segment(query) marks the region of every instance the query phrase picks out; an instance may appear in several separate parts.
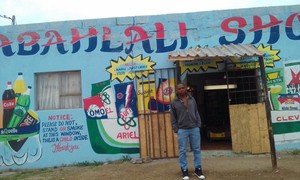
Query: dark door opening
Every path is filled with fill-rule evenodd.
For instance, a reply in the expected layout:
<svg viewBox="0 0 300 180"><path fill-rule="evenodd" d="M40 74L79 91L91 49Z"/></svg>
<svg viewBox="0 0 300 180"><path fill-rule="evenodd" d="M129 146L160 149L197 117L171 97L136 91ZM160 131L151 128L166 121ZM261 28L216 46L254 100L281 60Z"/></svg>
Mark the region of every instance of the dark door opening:
<svg viewBox="0 0 300 180"><path fill-rule="evenodd" d="M192 95L194 96L197 102L199 112L202 119L201 137L202 139L202 149L212 150L225 149L232 149L230 124L229 105L244 104L251 104L261 102L262 96L262 90L260 86L259 76L256 69L236 69L231 71L214 73L192 74L187 74L187 85L193 89Z"/></svg>
<svg viewBox="0 0 300 180"><path fill-rule="evenodd" d="M199 112L202 120L201 137L201 145L203 150L226 150L232 149L231 143L230 128L229 108L227 86L225 90L224 88L227 84L225 77L226 73L223 72L219 73L193 74L187 74L187 85L193 89L192 94L196 100L198 105ZM225 85L219 87L209 86L211 85Z"/></svg>
<svg viewBox="0 0 300 180"><path fill-rule="evenodd" d="M204 103L205 101L204 107L205 115L206 115L203 119L203 127L202 144L204 149L231 149L230 126L229 109L228 105L227 90L204 90Z"/></svg>

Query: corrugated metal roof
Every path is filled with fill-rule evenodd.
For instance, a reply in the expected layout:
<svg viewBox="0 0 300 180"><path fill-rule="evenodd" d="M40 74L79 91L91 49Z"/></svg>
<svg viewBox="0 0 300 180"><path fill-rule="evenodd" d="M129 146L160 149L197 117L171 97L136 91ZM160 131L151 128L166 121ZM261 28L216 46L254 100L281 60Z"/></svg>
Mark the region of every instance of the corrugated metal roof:
<svg viewBox="0 0 300 180"><path fill-rule="evenodd" d="M169 53L169 60L173 61L180 60L196 60L213 58L236 57L238 58L243 57L247 57L262 56L265 54L264 53L255 48L252 44L229 44L231 45L226 45L210 47L205 47L203 48L197 47L184 50L176 51Z"/></svg>

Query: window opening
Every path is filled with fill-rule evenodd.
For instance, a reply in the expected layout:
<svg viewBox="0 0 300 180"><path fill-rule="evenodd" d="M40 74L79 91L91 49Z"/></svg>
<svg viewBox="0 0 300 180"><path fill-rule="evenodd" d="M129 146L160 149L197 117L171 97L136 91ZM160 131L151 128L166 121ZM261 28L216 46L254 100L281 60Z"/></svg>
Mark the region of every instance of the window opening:
<svg viewBox="0 0 300 180"><path fill-rule="evenodd" d="M59 109L63 109L82 108L82 101L81 78L81 71L66 71L64 72L60 72L38 73L35 74L36 84L36 110L46 110Z"/></svg>

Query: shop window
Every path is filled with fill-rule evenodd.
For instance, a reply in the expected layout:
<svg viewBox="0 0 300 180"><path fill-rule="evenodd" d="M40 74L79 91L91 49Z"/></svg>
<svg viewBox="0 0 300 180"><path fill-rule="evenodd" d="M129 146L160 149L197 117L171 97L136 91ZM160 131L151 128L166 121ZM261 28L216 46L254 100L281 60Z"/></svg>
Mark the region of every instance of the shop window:
<svg viewBox="0 0 300 180"><path fill-rule="evenodd" d="M61 109L65 109L82 108L82 101L81 78L81 71L66 71L64 72L37 73L35 74L36 84L36 110L46 110Z"/></svg>

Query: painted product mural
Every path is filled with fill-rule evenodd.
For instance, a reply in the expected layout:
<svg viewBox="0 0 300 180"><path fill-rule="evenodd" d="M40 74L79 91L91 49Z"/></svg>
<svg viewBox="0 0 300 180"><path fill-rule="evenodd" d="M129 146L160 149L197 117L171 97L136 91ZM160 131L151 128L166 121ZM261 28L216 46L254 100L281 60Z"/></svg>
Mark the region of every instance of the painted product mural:
<svg viewBox="0 0 300 180"><path fill-rule="evenodd" d="M175 75L164 74L157 69L174 68L174 64L168 60L168 52L196 47L250 43L265 53L264 60L267 76L270 100L272 105L272 120L277 150L300 148L300 120L299 116L300 102L300 56L299 52L300 42L300 6L277 7L244 9L166 15L131 17L84 20L0 27L0 60L1 66L0 77L0 90L2 94L0 117L0 169L40 168L85 162L99 161L104 162L129 157L139 157L140 148L138 122L138 114L149 112L153 113L169 111L169 104L175 96ZM217 72L224 67L222 59L206 59L208 60L180 62L182 79L188 73L202 73ZM251 62L246 64L247 68L258 66L253 62L256 58L246 58L240 59L232 58L228 59L241 68L240 61Z"/></svg>

